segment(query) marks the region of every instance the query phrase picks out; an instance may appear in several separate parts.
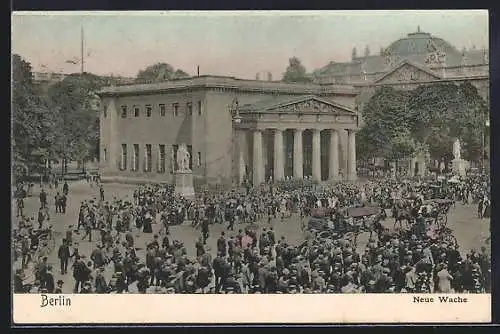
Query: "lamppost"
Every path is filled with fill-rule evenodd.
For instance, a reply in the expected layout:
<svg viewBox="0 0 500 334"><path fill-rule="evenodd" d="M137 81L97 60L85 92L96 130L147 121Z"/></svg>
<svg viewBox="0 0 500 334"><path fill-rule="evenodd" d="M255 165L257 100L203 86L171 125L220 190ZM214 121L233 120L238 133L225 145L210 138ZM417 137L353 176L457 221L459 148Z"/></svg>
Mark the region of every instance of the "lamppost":
<svg viewBox="0 0 500 334"><path fill-rule="evenodd" d="M242 118L239 113L239 102L237 97L235 97L230 106L229 110L231 114L232 122L232 132L231 147L233 174L233 182L236 182L237 185L240 186L239 182L240 174L239 158L237 162L235 157L239 157L240 152L236 153L236 150L240 150L239 145L237 145L237 139L238 135L237 126L242 123Z"/></svg>

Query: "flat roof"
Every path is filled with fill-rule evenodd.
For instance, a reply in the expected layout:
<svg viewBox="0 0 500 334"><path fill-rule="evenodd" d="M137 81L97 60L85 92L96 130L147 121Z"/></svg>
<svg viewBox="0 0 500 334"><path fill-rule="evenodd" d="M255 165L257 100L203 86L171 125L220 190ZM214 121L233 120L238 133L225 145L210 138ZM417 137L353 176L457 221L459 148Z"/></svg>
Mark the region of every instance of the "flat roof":
<svg viewBox="0 0 500 334"><path fill-rule="evenodd" d="M238 91L264 91L281 93L304 94L323 94L332 93L342 95L357 95L354 86L334 84L326 85L294 83L286 83L278 81L265 81L241 79L233 77L206 75L202 76L178 79L158 83L144 84L129 84L104 87L97 95L104 96L146 95L160 93L173 90L177 90L199 88L213 88L230 89Z"/></svg>

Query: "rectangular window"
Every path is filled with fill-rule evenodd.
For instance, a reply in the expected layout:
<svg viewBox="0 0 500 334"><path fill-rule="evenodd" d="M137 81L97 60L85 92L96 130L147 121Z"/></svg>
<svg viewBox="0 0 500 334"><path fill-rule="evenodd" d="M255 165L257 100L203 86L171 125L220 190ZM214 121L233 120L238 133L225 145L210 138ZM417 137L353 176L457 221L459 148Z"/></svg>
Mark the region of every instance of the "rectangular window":
<svg viewBox="0 0 500 334"><path fill-rule="evenodd" d="M107 105L104 105L103 110L103 117L106 118L107 116Z"/></svg>
<svg viewBox="0 0 500 334"><path fill-rule="evenodd" d="M187 114L191 116L193 115L193 109L192 104L193 103L189 102L186 104Z"/></svg>
<svg viewBox="0 0 500 334"><path fill-rule="evenodd" d="M152 106L150 105L146 105L146 117L151 117L152 113Z"/></svg>
<svg viewBox="0 0 500 334"><path fill-rule="evenodd" d="M106 162L107 160L107 150L105 147L103 150L103 162Z"/></svg>
<svg viewBox="0 0 500 334"><path fill-rule="evenodd" d="M152 170L152 148L151 144L146 144L145 147L145 152L144 171L146 172L151 172Z"/></svg>
<svg viewBox="0 0 500 334"><path fill-rule="evenodd" d="M138 144L134 144L133 147L132 165L132 171L138 171L139 169L139 146Z"/></svg>
<svg viewBox="0 0 500 334"><path fill-rule="evenodd" d="M158 172L160 173L164 173L165 171L165 145L163 144L159 144L158 157Z"/></svg>
<svg viewBox="0 0 500 334"><path fill-rule="evenodd" d="M121 153L120 166L120 170L126 170L127 166L127 144L122 144L121 147Z"/></svg>
<svg viewBox="0 0 500 334"><path fill-rule="evenodd" d="M139 106L134 106L134 117L139 117L140 115L140 110Z"/></svg>
<svg viewBox="0 0 500 334"><path fill-rule="evenodd" d="M201 166L202 162L201 164L201 152L197 152L197 166Z"/></svg>
<svg viewBox="0 0 500 334"><path fill-rule="evenodd" d="M121 118L126 118L127 116L127 106L121 106Z"/></svg>
<svg viewBox="0 0 500 334"><path fill-rule="evenodd" d="M178 170L177 157L177 155L178 145L173 145L172 150L172 159L173 157L172 165L172 172L174 172Z"/></svg>
<svg viewBox="0 0 500 334"><path fill-rule="evenodd" d="M189 169L191 169L192 171L193 165L193 160L192 145L187 145L187 147L189 154Z"/></svg>
<svg viewBox="0 0 500 334"><path fill-rule="evenodd" d="M200 101L202 100L198 101L198 115L201 116L202 114L202 101Z"/></svg>
<svg viewBox="0 0 500 334"><path fill-rule="evenodd" d="M178 103L174 103L173 106L173 110L174 116L178 116L179 112L179 107Z"/></svg>
<svg viewBox="0 0 500 334"><path fill-rule="evenodd" d="M160 104L159 106L160 112L160 116L164 117L166 114L166 108L165 104Z"/></svg>

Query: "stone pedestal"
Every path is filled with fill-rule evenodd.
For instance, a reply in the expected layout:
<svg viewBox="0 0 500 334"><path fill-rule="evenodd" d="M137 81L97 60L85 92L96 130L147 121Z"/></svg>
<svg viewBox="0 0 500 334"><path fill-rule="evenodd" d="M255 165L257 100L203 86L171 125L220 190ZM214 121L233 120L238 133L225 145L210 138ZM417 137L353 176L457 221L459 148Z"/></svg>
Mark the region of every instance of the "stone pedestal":
<svg viewBox="0 0 500 334"><path fill-rule="evenodd" d="M455 159L453 160L452 161L452 170L455 175L464 176L466 175L466 170L465 161L461 159Z"/></svg>
<svg viewBox="0 0 500 334"><path fill-rule="evenodd" d="M181 195L185 198L193 198L195 197L195 193L193 183L193 178L192 171L177 171L175 174L175 194Z"/></svg>

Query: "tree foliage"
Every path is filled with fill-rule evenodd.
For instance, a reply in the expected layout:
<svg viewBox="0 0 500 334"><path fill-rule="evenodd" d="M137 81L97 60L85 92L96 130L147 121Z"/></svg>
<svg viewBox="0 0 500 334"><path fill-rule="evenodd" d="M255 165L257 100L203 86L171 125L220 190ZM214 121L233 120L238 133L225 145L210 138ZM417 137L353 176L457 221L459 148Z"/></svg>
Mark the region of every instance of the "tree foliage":
<svg viewBox="0 0 500 334"><path fill-rule="evenodd" d="M55 131L58 140L53 150L55 155L70 160L74 160L83 162L89 160L98 156L99 127L99 98L95 93L100 89L109 83L100 77L87 73L82 74L74 74L69 76L62 81L50 87L48 91L48 96L52 105L58 116Z"/></svg>
<svg viewBox="0 0 500 334"><path fill-rule="evenodd" d="M289 58L289 64L283 76L282 81L290 83L307 83L312 82L312 78L307 75L305 67L302 64L299 58L295 57Z"/></svg>
<svg viewBox="0 0 500 334"><path fill-rule="evenodd" d="M136 77L136 82L145 83L150 83L161 82L175 79L188 78L189 74L180 69L176 69L171 65L167 63L156 63L156 64L149 66L144 69L139 71Z"/></svg>
<svg viewBox="0 0 500 334"><path fill-rule="evenodd" d="M413 153L415 146L409 128L414 121L408 112L406 106L409 96L407 92L396 90L390 87L381 87L364 107L363 112L364 125L360 132L358 144L367 151L358 153L362 154L366 154L370 157L380 156L391 160L403 158Z"/></svg>
<svg viewBox="0 0 500 334"><path fill-rule="evenodd" d="M430 154L433 159L447 162L453 159L452 146L456 138L460 139L462 146L462 156L468 160L476 160L480 157L482 141L481 131L484 130L484 116L487 112L485 101L479 96L476 87L467 82L460 85L444 84L421 86L414 90L409 101L409 109L416 121L413 125L412 132L417 140L428 145Z"/></svg>
<svg viewBox="0 0 500 334"><path fill-rule="evenodd" d="M44 159L49 158L51 149L56 139L53 129L58 117L49 106L48 102L41 94L32 79L31 65L18 55L13 55L12 60L12 132L12 141L14 170L30 170L35 167L43 164Z"/></svg>
<svg viewBox="0 0 500 334"><path fill-rule="evenodd" d="M479 95L476 88L468 82L460 85L448 84L437 84L420 86L411 92L399 91L389 87L382 87L378 89L370 100L365 106L362 112L365 123L360 133L358 141L363 152L359 152L371 156L375 155L391 160L397 160L411 156L417 151L427 150L431 158L440 161L448 162L453 159L452 146L456 138L460 139L462 146L462 158L469 160L477 160L481 156L482 138L481 133L484 129L487 110L486 102Z"/></svg>

